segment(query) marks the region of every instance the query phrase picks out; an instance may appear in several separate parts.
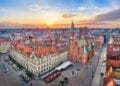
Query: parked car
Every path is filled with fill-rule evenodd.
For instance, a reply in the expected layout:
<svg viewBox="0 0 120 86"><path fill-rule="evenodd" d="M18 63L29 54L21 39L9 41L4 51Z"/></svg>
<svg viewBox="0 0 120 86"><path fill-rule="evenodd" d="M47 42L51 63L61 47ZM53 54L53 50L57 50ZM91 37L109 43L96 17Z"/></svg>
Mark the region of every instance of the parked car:
<svg viewBox="0 0 120 86"><path fill-rule="evenodd" d="M8 67L4 64L2 64L1 67L2 71L6 73L7 72L9 71Z"/></svg>

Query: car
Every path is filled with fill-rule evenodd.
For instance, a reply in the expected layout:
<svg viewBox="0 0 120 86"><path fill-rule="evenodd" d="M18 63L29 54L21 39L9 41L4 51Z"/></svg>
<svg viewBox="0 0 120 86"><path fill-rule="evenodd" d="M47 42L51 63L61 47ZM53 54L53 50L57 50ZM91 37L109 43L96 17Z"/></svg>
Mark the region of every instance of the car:
<svg viewBox="0 0 120 86"><path fill-rule="evenodd" d="M10 65L12 65L14 64L10 61L8 61L9 66Z"/></svg>
<svg viewBox="0 0 120 86"><path fill-rule="evenodd" d="M9 71L8 67L4 64L3 65L2 63L1 68L3 71L4 73L5 71L5 73Z"/></svg>
<svg viewBox="0 0 120 86"><path fill-rule="evenodd" d="M6 73L7 72L4 68L2 64L1 66L0 66L3 72Z"/></svg>
<svg viewBox="0 0 120 86"><path fill-rule="evenodd" d="M79 68L75 69L79 71L81 69Z"/></svg>

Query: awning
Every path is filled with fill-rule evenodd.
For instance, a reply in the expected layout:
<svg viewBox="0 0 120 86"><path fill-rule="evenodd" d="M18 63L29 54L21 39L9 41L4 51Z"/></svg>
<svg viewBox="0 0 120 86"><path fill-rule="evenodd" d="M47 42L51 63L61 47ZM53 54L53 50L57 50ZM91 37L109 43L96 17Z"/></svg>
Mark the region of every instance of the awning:
<svg viewBox="0 0 120 86"><path fill-rule="evenodd" d="M72 62L68 61L65 62L59 66L55 68L57 69L55 70L61 70L66 68L72 64Z"/></svg>
<svg viewBox="0 0 120 86"><path fill-rule="evenodd" d="M113 81L117 84L115 85L120 85L120 80L116 79L113 79Z"/></svg>

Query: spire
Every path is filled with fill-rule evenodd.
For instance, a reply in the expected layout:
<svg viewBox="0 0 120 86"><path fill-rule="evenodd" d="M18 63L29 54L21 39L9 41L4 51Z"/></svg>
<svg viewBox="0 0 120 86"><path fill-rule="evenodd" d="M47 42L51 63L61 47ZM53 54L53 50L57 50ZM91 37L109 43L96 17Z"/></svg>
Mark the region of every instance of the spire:
<svg viewBox="0 0 120 86"><path fill-rule="evenodd" d="M75 34L75 31L73 19L72 19L71 23L70 34L70 39L73 39Z"/></svg>
<svg viewBox="0 0 120 86"><path fill-rule="evenodd" d="M50 28L47 24L47 34L50 35Z"/></svg>
<svg viewBox="0 0 120 86"><path fill-rule="evenodd" d="M86 54L88 53L86 47L84 45L83 50L83 54L87 55Z"/></svg>
<svg viewBox="0 0 120 86"><path fill-rule="evenodd" d="M76 29L74 27L74 22L72 18L71 29L72 30Z"/></svg>

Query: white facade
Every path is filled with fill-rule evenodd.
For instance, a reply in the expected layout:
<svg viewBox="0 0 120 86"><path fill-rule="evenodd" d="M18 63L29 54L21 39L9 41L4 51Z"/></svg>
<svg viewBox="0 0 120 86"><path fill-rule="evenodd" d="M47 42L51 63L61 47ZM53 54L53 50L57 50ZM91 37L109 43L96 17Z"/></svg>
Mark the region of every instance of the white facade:
<svg viewBox="0 0 120 86"><path fill-rule="evenodd" d="M1 43L0 44L0 53L5 53L9 50L11 45L10 42L3 42Z"/></svg>
<svg viewBox="0 0 120 86"><path fill-rule="evenodd" d="M63 62L65 62L67 60L68 52L69 51L65 51L61 53L56 53L48 55L42 56L39 58L36 57L33 51L32 54L29 56L28 57L15 50L13 47L10 51L10 54L11 58L12 58L28 70L37 76L40 74L43 74L49 71L57 66Z"/></svg>

